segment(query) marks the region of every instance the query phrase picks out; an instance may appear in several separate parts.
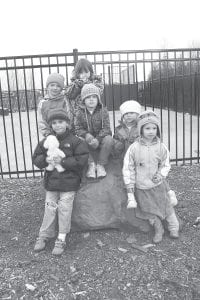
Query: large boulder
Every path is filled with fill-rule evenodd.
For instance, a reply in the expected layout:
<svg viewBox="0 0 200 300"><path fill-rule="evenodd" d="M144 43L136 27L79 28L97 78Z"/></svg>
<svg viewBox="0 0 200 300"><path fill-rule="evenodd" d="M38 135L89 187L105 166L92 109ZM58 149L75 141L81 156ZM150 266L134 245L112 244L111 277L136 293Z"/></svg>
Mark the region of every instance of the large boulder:
<svg viewBox="0 0 200 300"><path fill-rule="evenodd" d="M115 159L110 161L107 167L107 176L100 180L85 180L78 192L75 199L72 217L72 230L93 230L110 228L125 229L136 231L141 231L146 232L150 230L148 222L137 218L134 209L127 210L126 205L127 199L126 192L124 188L120 161Z"/></svg>

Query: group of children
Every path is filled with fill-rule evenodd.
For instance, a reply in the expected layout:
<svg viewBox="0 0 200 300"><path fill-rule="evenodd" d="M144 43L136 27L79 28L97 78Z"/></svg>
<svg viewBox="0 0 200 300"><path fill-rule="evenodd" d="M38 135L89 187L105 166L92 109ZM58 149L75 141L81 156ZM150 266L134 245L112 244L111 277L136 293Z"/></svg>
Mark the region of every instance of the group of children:
<svg viewBox="0 0 200 300"><path fill-rule="evenodd" d="M76 192L80 186L83 172L87 167L86 178L104 178L106 174L106 166L110 156L123 160L122 172L127 193L127 209L134 208L137 217L148 220L155 230L154 243L160 243L164 232L162 221L167 220L171 239L179 237L179 224L173 206L177 204L175 193L169 187L165 179L170 169L169 152L165 145L161 142L159 120L154 111L141 111L141 105L135 100L126 101L120 106L121 118L120 125L116 128L113 137L110 125L109 114L101 99L104 84L100 76L95 75L91 63L86 59L80 59L75 67L71 83L64 91L64 78L61 74L55 73L49 75L46 82L47 94L40 102L38 106L38 117L39 129L44 138L37 146L33 155L33 163L40 169L46 168L51 163L56 163L61 165L63 169L60 173L55 167L52 171L45 170L44 183L46 193L44 217L35 246L34 251L40 251L44 249L48 240L56 235L56 226L58 222L58 234L53 251L53 255L61 255L65 249L67 233L70 231L73 202ZM59 143L59 148L65 153L62 157L58 155L50 158L44 142L52 135L56 137Z"/></svg>

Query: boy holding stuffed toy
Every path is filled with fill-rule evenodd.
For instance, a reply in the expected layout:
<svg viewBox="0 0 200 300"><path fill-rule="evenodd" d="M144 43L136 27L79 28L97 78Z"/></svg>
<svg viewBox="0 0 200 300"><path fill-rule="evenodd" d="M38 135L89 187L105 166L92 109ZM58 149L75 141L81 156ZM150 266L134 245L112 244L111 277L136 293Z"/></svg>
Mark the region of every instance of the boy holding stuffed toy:
<svg viewBox="0 0 200 300"><path fill-rule="evenodd" d="M75 194L80 186L81 181L82 171L87 164L88 158L88 151L86 143L71 133L69 129L70 121L66 110L60 108L48 111L47 120L49 126L59 142L59 149L65 154L65 158L58 155L54 157L49 157L47 153L48 149L44 147L46 141L50 136L42 140L37 146L33 155L33 163L40 169L44 169L53 163L55 164L59 164L65 169L60 172L58 168L55 168L51 171L45 170L44 181L44 186L46 190L45 209L43 220L39 233L39 236L36 242L34 250L36 251L40 251L44 249L48 240L55 237L56 220L58 216L58 234L52 254L56 255L60 255L64 252L66 235L70 232L71 224L71 216Z"/></svg>

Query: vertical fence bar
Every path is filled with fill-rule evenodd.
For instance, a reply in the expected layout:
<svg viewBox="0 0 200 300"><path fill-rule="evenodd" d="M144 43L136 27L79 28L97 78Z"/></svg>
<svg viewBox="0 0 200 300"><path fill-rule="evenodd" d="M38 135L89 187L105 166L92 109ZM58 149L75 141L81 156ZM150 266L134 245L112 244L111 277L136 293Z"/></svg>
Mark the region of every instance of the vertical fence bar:
<svg viewBox="0 0 200 300"><path fill-rule="evenodd" d="M190 116L190 163L192 166L192 151L193 149L192 144L193 140L192 135L192 122L193 106L193 95L192 78L192 72L191 68L192 60L191 62L192 57L191 54L192 54L190 49L190 58L189 67L190 83L190 97L191 101Z"/></svg>
<svg viewBox="0 0 200 300"><path fill-rule="evenodd" d="M138 76L137 63L138 65L137 58L137 53L135 53L135 59L136 63L135 61L135 67L136 81L136 98L137 102L139 97L138 96Z"/></svg>
<svg viewBox="0 0 200 300"><path fill-rule="evenodd" d="M150 92L149 99L150 99L149 102L152 103L152 108L153 110L155 109L155 105L154 98L153 96L153 101L151 100L152 96L152 91L153 77L153 52L151 52L151 76L150 85L150 89L149 94ZM146 105L145 108L146 110Z"/></svg>
<svg viewBox="0 0 200 300"><path fill-rule="evenodd" d="M18 163L16 147L15 136L14 124L12 108L11 97L10 83L9 78L8 68L8 64L7 59L5 60L6 64L6 73L8 89L8 95L10 110L11 120L12 134L14 149L15 162L17 174L18 179L19 178L19 174Z"/></svg>
<svg viewBox="0 0 200 300"><path fill-rule="evenodd" d="M145 64L145 54L143 51L143 80L144 78L143 83L144 98L144 103L146 109L146 79Z"/></svg>
<svg viewBox="0 0 200 300"><path fill-rule="evenodd" d="M24 70L23 68L24 80L25 91L26 107L27 114L28 128L29 137L30 149L31 157L32 159L33 154L32 149L32 143L30 122L29 107L27 91L26 77L25 66L25 62L23 57L23 64ZM35 177L35 173L34 166L32 160L31 158L32 169L34 179Z"/></svg>
<svg viewBox="0 0 200 300"><path fill-rule="evenodd" d="M114 99L113 84L113 79L111 74L112 70L110 66L108 66L108 71L109 81L109 85L111 89L112 93L111 91L112 97L111 96L112 102L113 119L113 127L115 130L115 112Z"/></svg>
<svg viewBox="0 0 200 300"><path fill-rule="evenodd" d="M122 81L121 66L121 54L119 54L119 82L120 86L119 86L120 100L120 106L122 103Z"/></svg>
<svg viewBox="0 0 200 300"><path fill-rule="evenodd" d="M107 81L105 69L105 64L104 63L105 59L104 58L104 54L102 54L103 69L103 73L104 83L104 96L105 106L107 106L107 99L106 92L106 88L108 85L106 81Z"/></svg>
<svg viewBox="0 0 200 300"><path fill-rule="evenodd" d="M167 107L168 123L168 146L169 152L171 147L170 138L170 131L171 133L170 126L170 109L169 94L169 60L168 51L167 54Z"/></svg>
<svg viewBox="0 0 200 300"><path fill-rule="evenodd" d="M176 166L178 163L178 117L177 113L178 107L177 108L178 103L176 102L178 102L177 95L176 83L177 77L176 78L177 73L176 66L176 51L175 54L175 71L174 88L174 94L175 110L175 135L176 151L175 149L176 153Z"/></svg>
<svg viewBox="0 0 200 300"><path fill-rule="evenodd" d="M16 59L14 59L15 74L16 88L17 104L18 108L19 120L20 128L21 142L23 158L23 162L25 173L25 178L27 178L27 176L26 171L27 171L26 167L26 163L24 147L23 131L22 128L22 119L20 106L19 99L19 93L18 78L16 66Z"/></svg>
<svg viewBox="0 0 200 300"><path fill-rule="evenodd" d="M159 90L160 106L160 115L161 131L161 135L163 135L163 116L162 112L163 114L162 107L162 72L161 57L161 52L159 52L159 82L160 82L159 86Z"/></svg>
<svg viewBox="0 0 200 300"><path fill-rule="evenodd" d="M182 51L182 60L183 58L182 63L182 96L183 110L183 114L182 112L183 118L183 164L185 164L185 104L184 89L184 78L185 80L184 73L184 68L185 70L184 66L185 62L184 61L184 51Z"/></svg>

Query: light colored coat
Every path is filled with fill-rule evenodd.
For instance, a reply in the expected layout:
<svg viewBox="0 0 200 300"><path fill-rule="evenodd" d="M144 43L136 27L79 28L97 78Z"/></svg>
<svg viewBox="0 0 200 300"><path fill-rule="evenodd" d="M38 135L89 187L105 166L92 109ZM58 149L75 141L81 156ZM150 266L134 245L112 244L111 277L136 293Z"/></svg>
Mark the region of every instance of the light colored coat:
<svg viewBox="0 0 200 300"><path fill-rule="evenodd" d="M152 180L155 174L160 174L163 176L163 180L167 176L170 169L169 152L166 146L162 143L161 143L159 138L155 136L155 138L151 144L145 143L144 139L140 138L129 147L126 153L124 158L123 173L124 182L127 188L150 189L162 183L162 181L158 183L154 183Z"/></svg>

